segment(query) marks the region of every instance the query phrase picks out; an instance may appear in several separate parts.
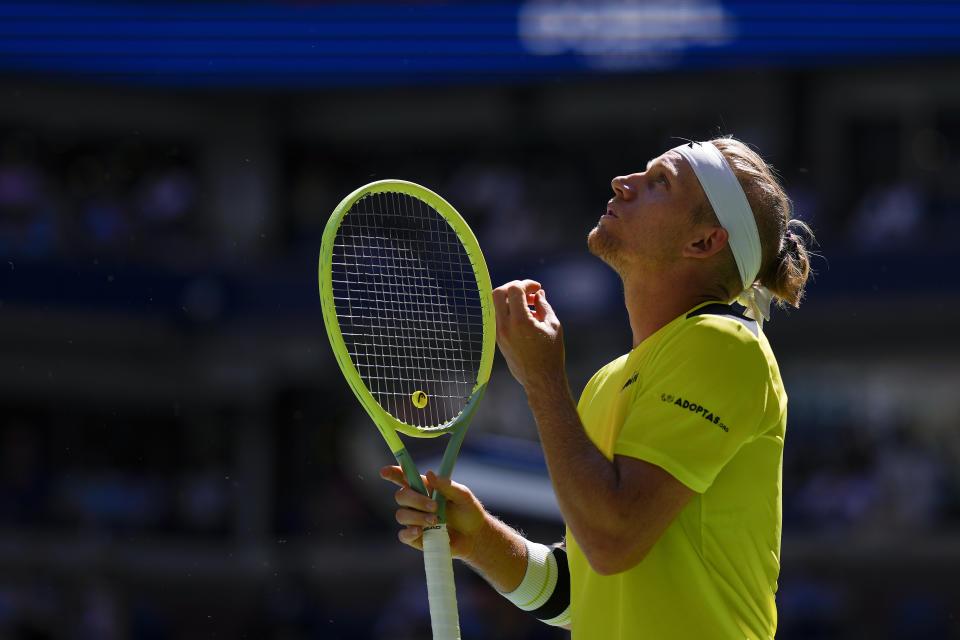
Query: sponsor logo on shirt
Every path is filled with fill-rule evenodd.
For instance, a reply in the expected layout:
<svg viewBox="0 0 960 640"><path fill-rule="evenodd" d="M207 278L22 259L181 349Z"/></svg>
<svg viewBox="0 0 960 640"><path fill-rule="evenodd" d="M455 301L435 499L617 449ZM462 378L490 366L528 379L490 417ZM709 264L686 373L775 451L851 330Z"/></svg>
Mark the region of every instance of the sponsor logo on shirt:
<svg viewBox="0 0 960 640"><path fill-rule="evenodd" d="M632 376L626 381L621 390L622 391L624 390L632 384L638 379L638 371L634 372Z"/></svg>
<svg viewBox="0 0 960 640"><path fill-rule="evenodd" d="M679 396L675 396L670 394L661 394L661 401L668 403L701 416L706 420L717 426L725 432L729 432L729 428L723 423L721 417L698 403L692 402Z"/></svg>

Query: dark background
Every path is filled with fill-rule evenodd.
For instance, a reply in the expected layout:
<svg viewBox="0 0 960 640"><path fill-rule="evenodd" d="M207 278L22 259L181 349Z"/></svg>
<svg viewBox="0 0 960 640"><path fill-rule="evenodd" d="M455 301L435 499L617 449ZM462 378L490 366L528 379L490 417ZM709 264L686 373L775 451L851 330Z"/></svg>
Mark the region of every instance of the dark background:
<svg viewBox="0 0 960 640"><path fill-rule="evenodd" d="M957 245L960 217L960 13L955 3L415 3L369 6L312 2L0 3L0 638L162 639L175 638L425 638L426 598L420 555L396 542L391 488L376 476L391 455L345 385L326 341L317 294L316 261L323 224L340 199L362 183L388 177L417 181L445 195L474 227L496 284L523 276L542 281L564 323L575 395L595 369L630 348L618 280L585 251L585 237L603 211L612 176L634 171L679 141L730 133L752 144L773 164L820 243L807 298L799 310L778 313L766 327L791 398L784 472L784 519L778 638L960 638L960 472ZM499 357L455 474L508 522L547 544L563 536L524 399ZM463 638L563 638L568 634L532 622L458 565L458 590ZM438 445L413 442L415 460L429 460ZM560 28L546 18L557 6L567 11Z"/></svg>

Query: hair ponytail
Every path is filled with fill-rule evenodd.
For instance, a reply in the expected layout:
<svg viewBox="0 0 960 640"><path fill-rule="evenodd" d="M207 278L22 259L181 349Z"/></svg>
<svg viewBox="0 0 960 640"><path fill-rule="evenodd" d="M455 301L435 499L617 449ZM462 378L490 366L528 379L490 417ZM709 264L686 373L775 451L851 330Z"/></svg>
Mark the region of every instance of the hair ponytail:
<svg viewBox="0 0 960 640"><path fill-rule="evenodd" d="M769 165L754 151L741 141L731 137L723 137L710 141L721 151L733 170L743 188L756 220L762 251L761 265L757 280L772 292L779 307L787 303L797 308L803 296L806 282L811 272L808 245L814 241L812 230L802 221L792 218L793 208L792 203ZM737 282L737 289L743 285Z"/></svg>
<svg viewBox="0 0 960 640"><path fill-rule="evenodd" d="M787 224L787 228L781 240L781 245L776 257L769 266L768 271L758 279L781 301L788 303L794 307L798 307L803 296L806 282L810 273L809 257L805 237L794 233L794 229L800 230L812 239L812 232L806 224L796 219L790 219Z"/></svg>

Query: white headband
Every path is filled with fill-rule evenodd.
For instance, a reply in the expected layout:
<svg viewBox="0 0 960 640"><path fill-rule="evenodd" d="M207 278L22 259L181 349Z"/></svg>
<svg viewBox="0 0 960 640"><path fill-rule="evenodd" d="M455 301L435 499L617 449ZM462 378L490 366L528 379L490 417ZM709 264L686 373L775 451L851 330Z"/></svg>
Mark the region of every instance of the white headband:
<svg viewBox="0 0 960 640"><path fill-rule="evenodd" d="M744 289L737 299L752 312L751 316L759 322L769 318L769 308L771 297L769 290L755 283L761 264L762 251L755 219L745 194L732 169L721 152L711 142L691 142L673 148L687 160L697 177L721 225L728 233L728 242L736 262Z"/></svg>

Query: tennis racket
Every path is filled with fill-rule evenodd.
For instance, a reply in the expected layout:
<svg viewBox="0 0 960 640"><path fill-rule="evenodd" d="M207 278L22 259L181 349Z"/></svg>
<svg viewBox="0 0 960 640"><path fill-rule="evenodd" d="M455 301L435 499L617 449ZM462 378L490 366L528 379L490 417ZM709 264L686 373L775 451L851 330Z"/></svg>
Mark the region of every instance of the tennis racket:
<svg viewBox="0 0 960 640"><path fill-rule="evenodd" d="M489 380L495 341L495 324L489 274L475 236L457 211L439 195L415 183L397 180L384 180L365 185L344 198L329 219L323 235L319 263L319 287L326 330L334 352L346 380L391 449L411 487L427 495L421 476L398 434L426 438L451 434L437 474L449 478L467 429ZM459 626L444 498L436 492L438 524L423 531L423 547L431 622L434 640L459 638Z"/></svg>

